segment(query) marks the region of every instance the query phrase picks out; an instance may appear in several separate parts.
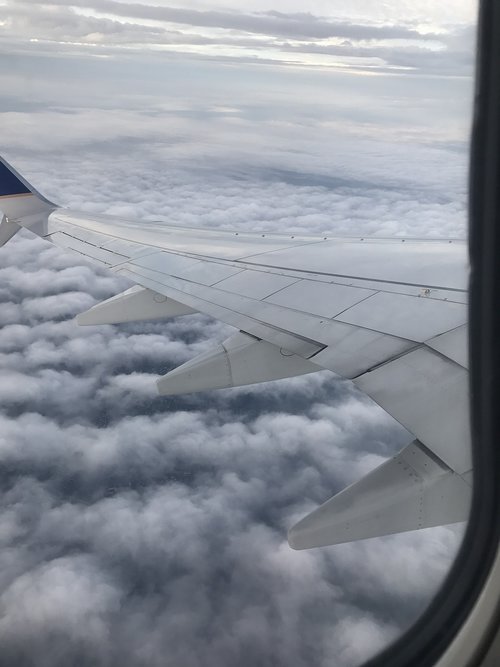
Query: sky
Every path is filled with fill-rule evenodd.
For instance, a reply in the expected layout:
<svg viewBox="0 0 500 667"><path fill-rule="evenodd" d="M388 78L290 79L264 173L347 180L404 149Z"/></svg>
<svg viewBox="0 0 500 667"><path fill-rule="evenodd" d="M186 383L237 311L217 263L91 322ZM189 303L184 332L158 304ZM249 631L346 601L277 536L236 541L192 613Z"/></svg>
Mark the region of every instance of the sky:
<svg viewBox="0 0 500 667"><path fill-rule="evenodd" d="M155 378L225 339L233 329L203 315L115 326L77 327L74 316L130 284L22 231L0 253L0 457L2 473L0 527L0 666L186 667L248 665L354 667L392 641L419 616L445 576L461 538L462 526L444 527L303 552L290 550L285 531L299 518L405 446L412 436L369 400L329 372L243 388L171 398L156 396ZM188 226L369 236L465 237L467 162L473 88L475 4L467 1L435 2L250 1L245 3L78 0L74 2L0 1L0 151L47 198L75 209Z"/></svg>

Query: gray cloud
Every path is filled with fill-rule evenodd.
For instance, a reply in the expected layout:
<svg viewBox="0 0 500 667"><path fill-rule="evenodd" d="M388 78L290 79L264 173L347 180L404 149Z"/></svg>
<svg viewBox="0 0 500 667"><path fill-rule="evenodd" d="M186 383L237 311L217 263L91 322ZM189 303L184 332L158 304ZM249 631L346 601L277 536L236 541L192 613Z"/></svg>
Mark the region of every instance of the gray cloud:
<svg viewBox="0 0 500 667"><path fill-rule="evenodd" d="M356 58L374 59L371 66L376 69L385 69L380 64L376 65L375 60L382 61L389 72L391 67L398 68L407 68L411 71L436 75L472 76L474 69L474 55L475 31L473 26L460 26L449 33L439 36L440 48L428 49L424 43L399 45L397 47L371 43L362 45L345 41L341 44L335 45L321 43L295 44L285 43L280 47L285 51L318 54Z"/></svg>
<svg viewBox="0 0 500 667"><path fill-rule="evenodd" d="M377 408L327 373L231 391L215 392L172 400L154 396L153 377L204 349L227 334L226 328L197 315L169 322L78 328L72 320L85 290L92 301L122 288L123 282L81 266L67 267L67 255L24 233L0 252L4 304L20 305L0 334L2 406L0 452L3 480L1 517L0 638L3 665L165 665L178 665L237 664L354 665L393 638L415 618L444 575L458 538L446 528L304 553L291 552L285 540L287 526L348 483L360 477L405 443L409 436ZM19 279L23 256L35 290L30 294L30 278ZM46 307L55 292L61 299L56 312Z"/></svg>
<svg viewBox="0 0 500 667"><path fill-rule="evenodd" d="M36 3L25 1L8 5L6 19L0 28L6 42L12 50L78 53L92 53L109 57L138 48L187 55L210 61L292 66L308 65L390 74L401 70L410 73L438 76L472 76L473 66L471 54L474 35L471 26L448 26L435 32L413 28L396 23L382 25L380 20L367 25L316 16L308 13L211 11L99 0L68 4L58 0L51 3Z"/></svg>
<svg viewBox="0 0 500 667"><path fill-rule="evenodd" d="M416 39L431 40L436 38L436 34L424 33L398 25L386 26L353 24L355 23L333 21L307 13L287 13L272 11L257 13L245 13L232 11L203 11L183 8L133 3L124 3L111 0L81 0L71 2L72 6L91 8L96 11L117 16L144 19L202 27L217 28L292 38L324 38L335 37L357 39ZM62 0L51 0L50 5L68 5ZM22 0L27 4L31 0Z"/></svg>
<svg viewBox="0 0 500 667"><path fill-rule="evenodd" d="M128 287L128 283L22 232L0 251L0 459L2 472L0 530L0 664L25 667L211 665L355 665L388 643L418 616L446 573L460 539L460 529L447 527L307 552L291 552L286 542L286 528L314 507L373 468L408 442L408 433L345 382L326 372L264 385L169 399L155 395L154 378L224 339L233 330L200 314L171 321L79 328L73 318L79 311ZM453 115L435 111L444 105L442 94L428 82L398 79L399 94L386 78L367 78L362 87L341 75L325 80L321 74L263 72L190 61L175 62L169 70L162 60L129 57L120 62L49 56L37 59L12 55L0 64L1 83L9 85L9 111L2 105L0 141L15 166L49 198L76 208L185 225L355 234L461 235L465 229L466 136Z"/></svg>

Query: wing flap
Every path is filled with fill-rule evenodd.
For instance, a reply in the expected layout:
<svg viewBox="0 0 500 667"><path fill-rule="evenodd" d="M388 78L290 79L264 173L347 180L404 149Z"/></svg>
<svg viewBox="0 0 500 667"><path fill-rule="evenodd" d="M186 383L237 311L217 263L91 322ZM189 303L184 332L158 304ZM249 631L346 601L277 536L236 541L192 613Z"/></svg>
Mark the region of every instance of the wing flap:
<svg viewBox="0 0 500 667"><path fill-rule="evenodd" d="M472 469L470 433L468 379L467 372L463 367L425 347L420 347L389 362L355 379L354 383L437 455L451 468L461 474Z"/></svg>
<svg viewBox="0 0 500 667"><path fill-rule="evenodd" d="M389 293L380 291L343 312L338 317L339 321L422 343L432 337L461 325L467 321L467 308L465 304L435 299L431 297Z"/></svg>
<svg viewBox="0 0 500 667"><path fill-rule="evenodd" d="M468 357L468 326L465 324L457 328L442 334L430 340L426 341L426 345L465 368L468 369L469 364Z"/></svg>

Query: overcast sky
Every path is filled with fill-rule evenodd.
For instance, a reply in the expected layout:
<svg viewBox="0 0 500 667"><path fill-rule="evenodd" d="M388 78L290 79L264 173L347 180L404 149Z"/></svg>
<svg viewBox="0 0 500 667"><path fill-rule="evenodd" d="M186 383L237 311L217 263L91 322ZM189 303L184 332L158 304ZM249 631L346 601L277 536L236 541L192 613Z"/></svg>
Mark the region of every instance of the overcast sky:
<svg viewBox="0 0 500 667"><path fill-rule="evenodd" d="M421 612L446 573L459 542L461 527L444 527L305 552L293 552L286 543L286 529L300 517L406 445L411 436L372 403L328 372L257 386L175 398L156 397L154 378L226 338L233 330L200 314L163 322L80 328L72 321L76 314L130 285L23 232L0 251L0 442L2 511L0 525L0 666L185 667L248 665L353 667L398 636ZM118 2L111 0L42 3L25 0L0 1L0 144L2 154L47 197L66 206L136 219L197 226L315 233L463 237L466 232L466 190L476 8L474 2L265 1Z"/></svg>

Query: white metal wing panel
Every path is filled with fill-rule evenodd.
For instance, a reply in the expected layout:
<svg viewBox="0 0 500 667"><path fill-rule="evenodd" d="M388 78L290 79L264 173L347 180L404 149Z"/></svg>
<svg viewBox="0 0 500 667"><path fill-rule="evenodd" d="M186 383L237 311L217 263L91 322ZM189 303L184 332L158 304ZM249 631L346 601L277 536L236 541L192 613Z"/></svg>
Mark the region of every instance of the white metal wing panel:
<svg viewBox="0 0 500 667"><path fill-rule="evenodd" d="M157 249L147 245L110 237L103 237L101 234L101 243L100 247L113 252L127 257L128 258L134 258L150 254L157 251Z"/></svg>
<svg viewBox="0 0 500 667"><path fill-rule="evenodd" d="M423 342L430 338L459 326L467 322L467 307L463 304L435 300L427 297L418 297L384 292L380 292L339 314L336 318L343 322L419 342Z"/></svg>
<svg viewBox="0 0 500 667"><path fill-rule="evenodd" d="M302 280L266 298L267 302L329 318L331 318L375 293L374 291L342 285L332 284L310 280Z"/></svg>
<svg viewBox="0 0 500 667"><path fill-rule="evenodd" d="M285 276L267 271L243 270L242 272L223 280L218 284L218 288L250 298L259 300L264 299L272 294L281 290L298 281L299 278Z"/></svg>
<svg viewBox="0 0 500 667"><path fill-rule="evenodd" d="M461 474L472 469L471 454L469 408L468 373L463 367L427 348L421 347L355 379L354 383L401 423L423 443L439 456L450 468Z"/></svg>
<svg viewBox="0 0 500 667"><path fill-rule="evenodd" d="M238 260L237 264L247 269L275 273L297 279L310 280L331 284L342 285L375 291L379 291L391 293L430 298L437 300L468 304L468 294L467 290L430 287L420 284L411 284L368 279L349 276L337 275L325 272L324 273L304 270L296 270L293 266L276 268L256 261L248 262L244 260ZM262 259L265 260L265 254Z"/></svg>
<svg viewBox="0 0 500 667"><path fill-rule="evenodd" d="M336 276L379 281L389 283L393 282L408 285L415 285L432 289L450 289L467 290L467 245L459 241L407 241L379 239L360 240L344 239L334 239L319 244L268 252L264 255L256 254L251 259L255 264L282 269L291 268ZM245 261L249 263L251 257L247 256Z"/></svg>
<svg viewBox="0 0 500 667"><path fill-rule="evenodd" d="M352 379L406 352L415 347L415 343L403 339L373 331L340 323L334 323L341 328L336 329L338 336L337 340L331 340L328 346L314 356L311 361L340 375L345 378Z"/></svg>
<svg viewBox="0 0 500 667"><path fill-rule="evenodd" d="M57 245L64 248L72 250L92 260L97 260L98 262L111 267L121 262L125 261L127 257L102 248L85 241L77 239L65 233L57 232L52 235L51 240Z"/></svg>
<svg viewBox="0 0 500 667"><path fill-rule="evenodd" d="M81 213L62 209L58 209L49 216L48 223L49 234L61 230L66 224L74 229L79 228L78 236L86 232L92 232L152 246L157 249L164 249L182 253L186 252L207 257L233 260L237 260L248 255L293 247L301 247L310 243L317 244L323 242L319 237L294 236L274 234L254 234L246 232L234 232L194 228L177 227L161 223L150 223L143 221L128 221L112 216Z"/></svg>
<svg viewBox="0 0 500 667"><path fill-rule="evenodd" d="M243 271L243 268L212 262L200 262L197 266L193 266L179 273L177 277L199 284L210 286L214 285L225 279L230 277Z"/></svg>
<svg viewBox="0 0 500 667"><path fill-rule="evenodd" d="M113 238L105 235L101 233L93 231L91 229L79 227L66 223L62 223L56 227L48 224L48 234L57 233L55 234L62 233L80 241L99 247L104 243Z"/></svg>
<svg viewBox="0 0 500 667"><path fill-rule="evenodd" d="M162 275L167 275L193 283L205 286L210 286L242 271L242 268L209 260L206 261L163 251L132 259L133 264L139 267L156 272Z"/></svg>
<svg viewBox="0 0 500 667"><path fill-rule="evenodd" d="M468 357L468 329L467 325L463 325L455 329L440 335L426 342L427 345L467 369L469 364Z"/></svg>
<svg viewBox="0 0 500 667"><path fill-rule="evenodd" d="M151 254L141 257L133 259L133 264L138 267L143 267L150 270L175 276L177 276L186 270L199 265L201 260L173 253L169 253L158 251Z"/></svg>

